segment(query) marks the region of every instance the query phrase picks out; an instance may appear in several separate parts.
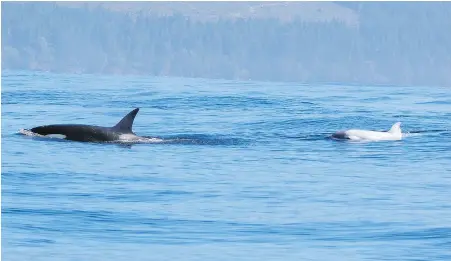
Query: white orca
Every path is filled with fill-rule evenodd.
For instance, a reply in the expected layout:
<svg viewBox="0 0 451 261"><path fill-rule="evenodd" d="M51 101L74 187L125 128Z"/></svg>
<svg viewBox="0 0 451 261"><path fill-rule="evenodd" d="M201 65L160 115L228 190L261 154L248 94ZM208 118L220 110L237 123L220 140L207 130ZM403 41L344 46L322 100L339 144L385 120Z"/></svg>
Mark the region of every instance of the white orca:
<svg viewBox="0 0 451 261"><path fill-rule="evenodd" d="M396 122L389 131L373 131L356 129L352 129L344 131L339 131L333 134L332 133L332 138L339 139L345 139L355 141L374 141L397 140L401 140L402 138L401 122Z"/></svg>

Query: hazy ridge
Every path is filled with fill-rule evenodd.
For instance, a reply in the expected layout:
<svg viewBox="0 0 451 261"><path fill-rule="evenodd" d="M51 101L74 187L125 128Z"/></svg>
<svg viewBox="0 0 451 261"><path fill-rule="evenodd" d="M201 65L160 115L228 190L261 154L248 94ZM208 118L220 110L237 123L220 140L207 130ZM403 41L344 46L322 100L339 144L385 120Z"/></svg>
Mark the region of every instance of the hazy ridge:
<svg viewBox="0 0 451 261"><path fill-rule="evenodd" d="M451 34L451 4L443 2L238 2L63 2L56 3L2 2L2 70L36 70L77 73L140 74L172 76L279 81L358 83L365 84L425 85L451 85Z"/></svg>

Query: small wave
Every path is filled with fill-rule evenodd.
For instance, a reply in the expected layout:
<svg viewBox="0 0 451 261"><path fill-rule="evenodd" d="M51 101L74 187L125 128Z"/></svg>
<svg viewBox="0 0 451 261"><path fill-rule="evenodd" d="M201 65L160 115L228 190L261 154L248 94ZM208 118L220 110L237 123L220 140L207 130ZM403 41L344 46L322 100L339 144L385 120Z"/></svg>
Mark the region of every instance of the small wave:
<svg viewBox="0 0 451 261"><path fill-rule="evenodd" d="M402 134L402 138L415 137L424 135L421 133L412 133L406 132L408 133L404 133Z"/></svg>
<svg viewBox="0 0 451 261"><path fill-rule="evenodd" d="M408 133L436 133L451 132L451 129L439 129L435 130L425 130L411 131L406 132Z"/></svg>
<svg viewBox="0 0 451 261"><path fill-rule="evenodd" d="M424 105L434 104L432 105L447 105L451 104L451 100L438 100L434 101L420 102L415 103L417 104Z"/></svg>
<svg viewBox="0 0 451 261"><path fill-rule="evenodd" d="M282 138L291 139L309 141L317 141L327 139L331 136L329 133L316 133L314 134L307 134L301 135L303 134L297 135L285 135L283 134L279 136Z"/></svg>
<svg viewBox="0 0 451 261"><path fill-rule="evenodd" d="M231 145L229 146L246 144L250 141L240 138L227 137L223 135L216 135L194 134L181 134L179 135L173 135L162 138L164 143L172 144L189 145Z"/></svg>
<svg viewBox="0 0 451 261"><path fill-rule="evenodd" d="M403 134L403 138L406 137L415 137L429 135L442 135L451 132L451 130L446 130L442 129L440 130L426 130L408 131L404 133Z"/></svg>
<svg viewBox="0 0 451 261"><path fill-rule="evenodd" d="M107 143L123 143L127 144L146 143L160 143L164 142L164 139L153 137L141 137L137 139L128 139L130 140L125 139L110 141Z"/></svg>

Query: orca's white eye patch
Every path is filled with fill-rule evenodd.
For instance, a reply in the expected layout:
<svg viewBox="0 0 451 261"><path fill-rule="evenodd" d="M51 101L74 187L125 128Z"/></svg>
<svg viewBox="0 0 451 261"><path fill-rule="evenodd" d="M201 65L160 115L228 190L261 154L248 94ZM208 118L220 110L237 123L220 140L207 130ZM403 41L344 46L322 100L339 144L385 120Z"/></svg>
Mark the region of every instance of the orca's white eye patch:
<svg viewBox="0 0 451 261"><path fill-rule="evenodd" d="M47 137L54 138L65 139L66 137L66 135L60 134L49 134L45 136Z"/></svg>

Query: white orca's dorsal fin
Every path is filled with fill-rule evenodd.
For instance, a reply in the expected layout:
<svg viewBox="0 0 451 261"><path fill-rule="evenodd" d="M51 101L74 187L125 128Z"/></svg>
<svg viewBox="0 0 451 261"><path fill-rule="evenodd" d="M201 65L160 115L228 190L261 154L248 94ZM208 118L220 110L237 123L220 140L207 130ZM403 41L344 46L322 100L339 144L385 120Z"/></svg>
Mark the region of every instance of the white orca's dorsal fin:
<svg viewBox="0 0 451 261"><path fill-rule="evenodd" d="M116 124L113 128L119 131L127 133L132 132L132 128L134 120L139 110L139 108L136 108L130 112L124 117L123 117L121 121Z"/></svg>
<svg viewBox="0 0 451 261"><path fill-rule="evenodd" d="M388 132L394 134L398 134L402 132L401 129L400 124L401 126L401 122L395 122L397 123L393 124L391 128Z"/></svg>

